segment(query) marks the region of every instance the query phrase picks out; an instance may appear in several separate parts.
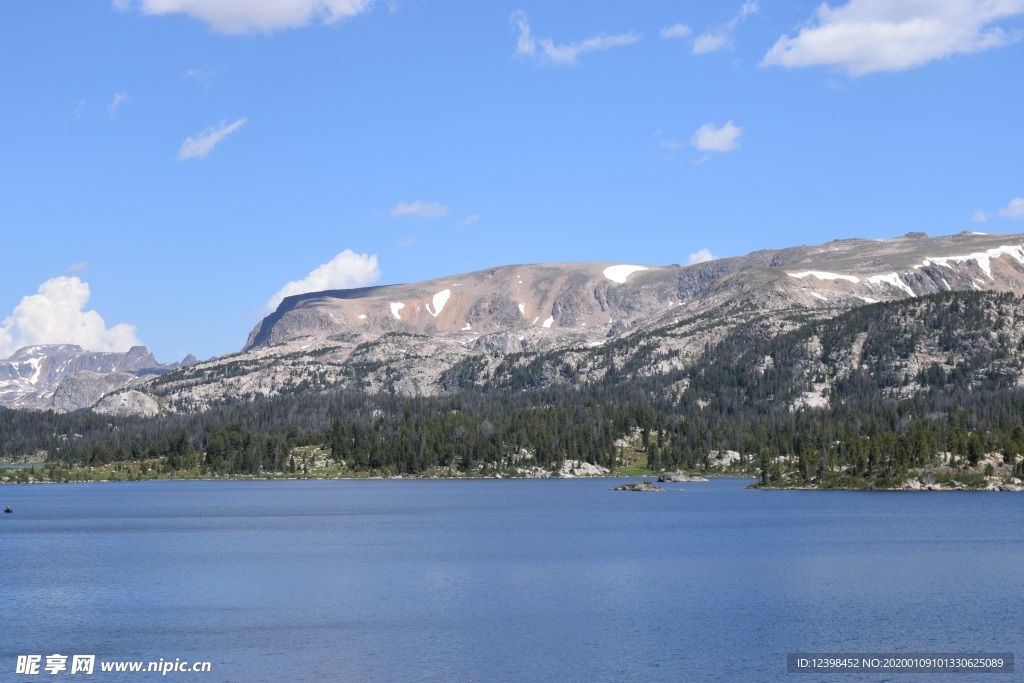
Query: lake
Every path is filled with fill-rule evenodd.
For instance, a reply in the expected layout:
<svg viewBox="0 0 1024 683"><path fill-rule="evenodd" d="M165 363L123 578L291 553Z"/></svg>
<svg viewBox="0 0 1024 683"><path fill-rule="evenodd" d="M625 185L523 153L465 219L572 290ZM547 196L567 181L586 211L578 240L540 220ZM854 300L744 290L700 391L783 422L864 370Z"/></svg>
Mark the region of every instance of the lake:
<svg viewBox="0 0 1024 683"><path fill-rule="evenodd" d="M787 652L1024 652L1024 523L1024 494L977 492L908 493L747 490L747 480L719 479L706 483L666 484L684 492L636 493L607 490L624 479L153 482L0 487L0 504L16 512L0 516L2 576L0 594L0 680L189 681L881 681L895 678L879 674L786 674ZM91 676L46 673L15 675L18 655L95 654L97 671ZM99 671L99 661L210 661L209 673L116 673ZM1015 674L897 675L897 681L1021 680L1020 664Z"/></svg>

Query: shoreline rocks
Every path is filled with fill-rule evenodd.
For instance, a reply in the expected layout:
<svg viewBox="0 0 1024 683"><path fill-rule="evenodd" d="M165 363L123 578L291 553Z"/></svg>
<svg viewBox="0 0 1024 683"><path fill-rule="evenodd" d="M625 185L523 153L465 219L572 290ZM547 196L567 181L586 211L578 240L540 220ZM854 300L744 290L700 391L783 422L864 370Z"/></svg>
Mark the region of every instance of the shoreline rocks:
<svg viewBox="0 0 1024 683"><path fill-rule="evenodd" d="M681 472L665 472L658 476L658 483L675 483L698 482L708 482L709 480L705 477L693 475L689 475Z"/></svg>

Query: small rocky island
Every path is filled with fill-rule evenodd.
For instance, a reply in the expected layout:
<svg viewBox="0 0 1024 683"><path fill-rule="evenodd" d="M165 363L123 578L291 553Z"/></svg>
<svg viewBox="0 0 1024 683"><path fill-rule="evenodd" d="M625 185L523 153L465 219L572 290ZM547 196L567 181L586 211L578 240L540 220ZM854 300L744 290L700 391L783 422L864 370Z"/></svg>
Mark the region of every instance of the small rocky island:
<svg viewBox="0 0 1024 683"><path fill-rule="evenodd" d="M652 484L648 479L641 482L633 482L614 487L609 490L618 491L658 492L663 491L663 487Z"/></svg>

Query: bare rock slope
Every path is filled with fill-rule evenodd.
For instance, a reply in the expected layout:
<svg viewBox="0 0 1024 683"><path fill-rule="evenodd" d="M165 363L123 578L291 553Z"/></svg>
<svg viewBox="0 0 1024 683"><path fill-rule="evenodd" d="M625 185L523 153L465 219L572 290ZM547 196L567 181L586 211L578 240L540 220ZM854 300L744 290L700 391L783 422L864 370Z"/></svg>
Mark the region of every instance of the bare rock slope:
<svg viewBox="0 0 1024 683"><path fill-rule="evenodd" d="M338 334L379 335L392 332L434 336L455 334L467 340L497 332L538 329L561 333L566 331L600 333L635 322L655 311L677 303L681 268L602 263L569 263L507 266L417 283L305 294L286 298L275 312L262 321L250 334L245 350L303 338L322 344Z"/></svg>
<svg viewBox="0 0 1024 683"><path fill-rule="evenodd" d="M848 239L820 245L766 251L689 266L647 266L605 263L575 263L507 266L419 283L313 293L289 297L251 332L244 350L302 339L321 346L340 334L378 336L391 332L431 336L459 335L466 341L498 332L548 330L551 335L581 335L591 339L613 336L638 325L655 324L680 310L707 311L732 300L747 299L775 309L798 305L812 310L827 307L847 308L867 303L952 290L1024 291L1024 237L973 233L929 239L919 232L891 240Z"/></svg>

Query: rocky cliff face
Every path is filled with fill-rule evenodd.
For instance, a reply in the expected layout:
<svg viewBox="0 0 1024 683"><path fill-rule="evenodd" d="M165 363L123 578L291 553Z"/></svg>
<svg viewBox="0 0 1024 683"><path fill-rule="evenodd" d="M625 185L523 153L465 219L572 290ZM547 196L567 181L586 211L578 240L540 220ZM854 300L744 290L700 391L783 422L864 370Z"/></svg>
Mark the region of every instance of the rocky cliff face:
<svg viewBox="0 0 1024 683"><path fill-rule="evenodd" d="M182 363L160 364L145 346L136 346L125 352L90 352L76 345L40 345L21 348L7 360L0 360L0 405L10 408L53 410L60 412L70 412L90 407L107 394L133 386L169 371L195 362L194 357L188 357Z"/></svg>
<svg viewBox="0 0 1024 683"><path fill-rule="evenodd" d="M242 352L154 378L138 389L159 398L166 410L190 411L228 399L342 387L427 395L487 381L493 384L519 367L535 366L535 383L558 382L568 374L596 381L610 371L655 374L685 367L740 324L753 324L761 335L774 336L793 329L810 319L830 318L857 306L947 291L993 290L1024 294L1024 235L988 235L971 233L935 238L913 233L890 240L848 239L817 245L765 251L683 267L609 263L579 263L506 266L418 283L306 294L288 298L253 330Z"/></svg>

